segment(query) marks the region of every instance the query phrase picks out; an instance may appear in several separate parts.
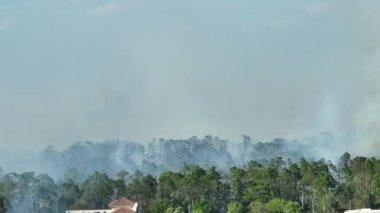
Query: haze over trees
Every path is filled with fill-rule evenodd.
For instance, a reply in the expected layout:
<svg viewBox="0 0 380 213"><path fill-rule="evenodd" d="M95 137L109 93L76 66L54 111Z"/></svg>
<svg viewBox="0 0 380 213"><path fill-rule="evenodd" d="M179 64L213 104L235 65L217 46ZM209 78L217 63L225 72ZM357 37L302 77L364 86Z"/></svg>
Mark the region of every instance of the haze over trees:
<svg viewBox="0 0 380 213"><path fill-rule="evenodd" d="M145 174L138 170L132 171L122 170L111 176L103 171L96 171L87 176L74 169L70 170L57 181L46 174L37 174L33 172L15 173L9 173L2 175L0 182L0 210L15 213L27 212L40 213L63 212L67 209L98 209L107 208L108 203L113 200L124 196L139 203L141 212L162 213L178 213L191 211L193 213L239 213L243 212L258 213L341 212L347 209L364 208L380 208L380 159L359 156L352 158L349 153L344 153L336 164L324 159L316 160L308 160L301 158L297 161L276 157L269 160L264 164L253 160L242 166L233 166L227 171L222 171L213 166L205 167L194 164L185 164L177 171L165 171L158 175Z"/></svg>
<svg viewBox="0 0 380 213"><path fill-rule="evenodd" d="M111 200L124 196L138 202L142 212L188 212L229 212L339 212L344 209L360 207L379 207L377 182L378 176L376 171L378 160L374 158L356 157L352 159L348 152L333 162L324 160L321 156L329 155L329 150L342 150L333 135L325 132L313 137L300 140L275 139L269 142L260 142L243 135L242 142L236 143L210 136L202 138L194 137L184 140L171 140L159 139L145 145L131 142L109 141L100 143L86 142L78 142L63 150L57 150L50 145L41 152L12 158L15 162L8 160L0 171L0 194L3 199L3 205L0 209L15 213L32 212L40 213L61 212L68 209L104 209Z"/></svg>
<svg viewBox="0 0 380 213"><path fill-rule="evenodd" d="M96 171L104 171L109 175L113 175L122 170L131 171L139 170L145 173L157 175L166 171L178 171L184 163L199 165L203 167L214 166L218 169L225 171L234 166L243 166L253 159L263 164L272 158L279 157L296 161L302 157L306 159L318 159L322 157L336 161L341 153L347 152L346 147L341 146L337 138L328 133L322 133L313 137L297 140L276 139L268 142L260 142L248 136L243 136L242 141L236 142L220 139L219 137L207 136L203 138L194 137L179 140L169 139L156 139L145 145L126 141L108 141L99 143L89 142L78 142L63 150L58 150L50 145L40 152L30 153L18 153L6 152L0 156L1 167L3 167L3 172L16 172L20 173L31 171L48 174L55 179L59 179L65 175L74 175L75 170L82 172L76 178L82 181L89 175Z"/></svg>

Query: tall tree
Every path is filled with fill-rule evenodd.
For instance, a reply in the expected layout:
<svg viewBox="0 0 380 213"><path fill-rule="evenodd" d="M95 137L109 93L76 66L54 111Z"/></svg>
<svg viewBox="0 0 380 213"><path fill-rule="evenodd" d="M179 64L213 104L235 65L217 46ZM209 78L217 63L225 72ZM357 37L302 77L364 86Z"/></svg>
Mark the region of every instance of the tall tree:
<svg viewBox="0 0 380 213"><path fill-rule="evenodd" d="M66 179L64 180L59 182L58 185L57 194L59 201L59 209L62 209L63 211L71 209L75 202L80 198L81 194L79 188L72 179Z"/></svg>
<svg viewBox="0 0 380 213"><path fill-rule="evenodd" d="M85 180L80 187L81 192L82 191L80 199L74 204L74 208L81 209L103 209L107 208L109 203L112 199L113 189L114 183L112 179L110 179L108 175L102 172L95 172Z"/></svg>
<svg viewBox="0 0 380 213"><path fill-rule="evenodd" d="M130 183L127 186L127 194L128 194L130 198L139 202L141 207L141 211L144 212L150 212L150 202L156 197L157 187L157 181L152 175L148 175L144 176L140 171L136 171L134 175L132 175Z"/></svg>

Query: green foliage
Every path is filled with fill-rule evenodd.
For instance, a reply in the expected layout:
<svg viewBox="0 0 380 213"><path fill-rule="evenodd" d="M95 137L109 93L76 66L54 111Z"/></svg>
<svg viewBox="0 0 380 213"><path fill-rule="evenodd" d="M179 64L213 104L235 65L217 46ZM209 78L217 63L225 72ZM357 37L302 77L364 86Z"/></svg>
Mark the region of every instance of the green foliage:
<svg viewBox="0 0 380 213"><path fill-rule="evenodd" d="M174 208L173 207L169 207L164 213L185 213L185 212L182 207L178 207Z"/></svg>
<svg viewBox="0 0 380 213"><path fill-rule="evenodd" d="M161 213L170 208L170 202L168 200L164 199L155 199L150 202L150 204L149 208L151 213Z"/></svg>
<svg viewBox="0 0 380 213"><path fill-rule="evenodd" d="M286 201L282 199L277 198L270 200L266 205L266 209L267 209L269 213L283 213L285 209L286 203Z"/></svg>
<svg viewBox="0 0 380 213"><path fill-rule="evenodd" d="M34 198L35 202L39 203L39 208L38 206L39 211L44 212L53 212L55 202L56 202L55 198L57 197L57 187L55 184L53 179L46 174L40 174L42 175L38 175L35 179L35 182L31 188L31 192L35 195Z"/></svg>
<svg viewBox="0 0 380 213"><path fill-rule="evenodd" d="M255 200L259 200L263 202L267 202L270 198L271 196L270 191L271 193L270 184L264 180L252 180L250 185L247 187L245 195L244 194L243 199L245 202L249 202Z"/></svg>
<svg viewBox="0 0 380 213"><path fill-rule="evenodd" d="M296 202L290 201L286 201L283 199L279 198L275 198L266 203L263 203L259 201L255 201L250 204L249 207L251 213L260 213L258 212L265 213L300 213L301 209L300 205Z"/></svg>
<svg viewBox="0 0 380 213"><path fill-rule="evenodd" d="M291 201L288 201L285 206L284 209L284 213L301 213L302 209L299 204L299 203Z"/></svg>
<svg viewBox="0 0 380 213"><path fill-rule="evenodd" d="M240 203L233 201L229 203L227 209L227 213L243 213L244 211L244 206Z"/></svg>
<svg viewBox="0 0 380 213"><path fill-rule="evenodd" d="M246 186L246 181L245 179L246 175L246 171L245 170L241 168L234 167L230 169L230 178L231 184L230 182L231 190L231 194L232 198L236 201L238 201L242 200Z"/></svg>
<svg viewBox="0 0 380 213"><path fill-rule="evenodd" d="M4 174L0 180L0 199L0 213L6 209L10 212L29 212L34 213L63 212L68 209L101 209L108 208L108 203L112 200L124 196L139 203L139 207L142 212L162 213L182 213L189 208L192 213L205 213L216 212L239 213L245 212L260 213L342 212L347 209L372 208L380 208L380 160L376 158L368 158L359 156L352 159L349 153L344 153L338 167L326 160L310 161L303 158L297 163L276 158L263 165L254 160L244 167L233 167L225 174L212 167L206 169L196 165L184 165L180 171L176 172L169 171L161 174L157 177L137 171L131 175L126 171L120 171L113 179L103 172L95 172L84 179L77 170L70 170L57 183L45 173L36 175L32 172Z"/></svg>
<svg viewBox="0 0 380 213"><path fill-rule="evenodd" d="M249 204L249 212L252 213L268 213L268 211L266 207L265 203L262 202L258 200L256 201L254 201Z"/></svg>
<svg viewBox="0 0 380 213"><path fill-rule="evenodd" d="M176 205L180 205L181 201L180 196L182 197L179 192L180 192L181 186L181 181L183 177L183 175L179 173L167 172L163 172L158 179L158 185L157 194L158 198L162 199L166 199L176 206Z"/></svg>
<svg viewBox="0 0 380 213"><path fill-rule="evenodd" d="M57 192L59 198L60 204L62 209L70 209L75 202L80 198L81 194L79 188L72 179L65 179L65 180L58 183Z"/></svg>
<svg viewBox="0 0 380 213"><path fill-rule="evenodd" d="M152 175L148 175L144 176L140 171L136 171L134 175L131 177L131 181L130 182L127 186L127 193L131 199L138 201L142 209L144 209L148 211L150 206L150 202L155 198L157 191L157 180Z"/></svg>
<svg viewBox="0 0 380 213"><path fill-rule="evenodd" d="M191 208L191 212L194 213L211 213L213 212L213 208L211 204L206 200L202 198L201 199L197 199L194 203Z"/></svg>
<svg viewBox="0 0 380 213"><path fill-rule="evenodd" d="M113 180L109 178L107 174L100 172L96 172L88 178L81 186L80 189L82 192L81 196L78 201L74 204L74 208L83 209L102 209L107 208L108 204L111 199L113 192Z"/></svg>

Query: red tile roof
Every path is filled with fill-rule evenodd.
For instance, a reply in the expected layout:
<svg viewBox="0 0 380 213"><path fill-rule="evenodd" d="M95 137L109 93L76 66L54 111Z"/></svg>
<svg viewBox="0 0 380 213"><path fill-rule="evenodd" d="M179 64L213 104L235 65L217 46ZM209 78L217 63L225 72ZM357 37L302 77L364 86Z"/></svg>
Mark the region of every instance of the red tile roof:
<svg viewBox="0 0 380 213"><path fill-rule="evenodd" d="M122 208L117 209L111 213L136 213L136 212L130 209L121 207Z"/></svg>
<svg viewBox="0 0 380 213"><path fill-rule="evenodd" d="M109 207L114 208L120 207L123 206L132 206L136 203L132 201L127 199L128 198L123 197L119 199L114 201L109 204Z"/></svg>

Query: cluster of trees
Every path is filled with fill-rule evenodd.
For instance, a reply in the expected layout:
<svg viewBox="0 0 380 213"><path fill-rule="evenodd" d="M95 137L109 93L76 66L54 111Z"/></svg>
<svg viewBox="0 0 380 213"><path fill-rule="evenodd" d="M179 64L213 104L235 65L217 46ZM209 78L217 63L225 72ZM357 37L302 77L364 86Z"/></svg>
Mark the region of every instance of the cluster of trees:
<svg viewBox="0 0 380 213"><path fill-rule="evenodd" d="M68 209L102 209L107 208L109 202L120 197L127 197L138 202L141 212L162 213L215 213L219 212L236 213L248 212L253 213L342 212L347 209L366 208L380 208L380 159L375 158L359 157L351 158L350 154L344 153L336 165L323 159L316 161L302 158L297 162L276 157L263 164L256 161L250 161L247 165L239 167L233 167L227 172L220 171L214 167L205 168L198 165L185 164L179 171L166 171L157 176L136 171L131 174L123 170L112 176L102 172L96 171L82 181L80 173L74 169L69 170L59 181L54 181L48 174L41 174L37 175L32 172L18 173L9 173L2 176L0 182L0 194L3 202L0 202L0 212L10 212L19 213L23 212L40 213L63 212Z"/></svg>
<svg viewBox="0 0 380 213"><path fill-rule="evenodd" d="M5 172L12 171L22 172L31 171L48 174L55 179L61 178L68 169L74 168L80 171L83 175L82 180L95 171L104 171L108 174L114 174L121 170L133 171L137 170L151 174L158 175L165 171L171 171L180 169L184 163L191 164L195 164L204 167L214 166L221 170L227 171L234 166L241 166L246 165L249 161L254 160L258 161L263 164L272 158L279 157L296 161L300 158L305 156L319 159L323 155L331 159L338 156L334 156L328 155L328 150L340 150L336 147L335 138L330 134L326 133L322 133L313 137L297 141L282 139L277 139L267 142L262 142L252 139L248 136L243 136L243 140L239 142L234 142L221 139L217 137L210 136L206 136L202 138L194 137L179 140L169 139L158 139L144 145L137 143L125 141L108 141L99 143L89 142L79 142L74 144L63 150L57 150L51 146L38 153L22 153L3 152L0 156L0 161ZM3 173L0 167L0 174Z"/></svg>

